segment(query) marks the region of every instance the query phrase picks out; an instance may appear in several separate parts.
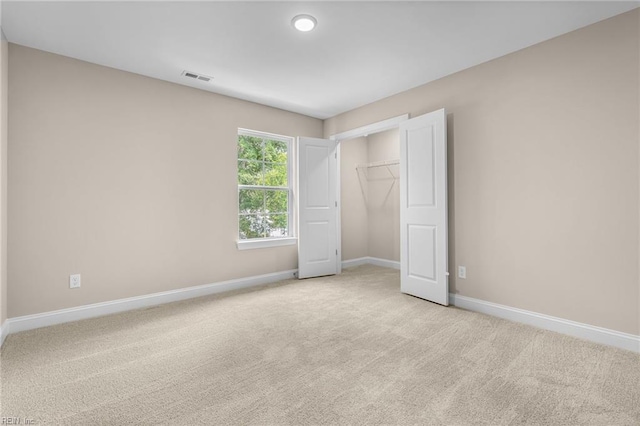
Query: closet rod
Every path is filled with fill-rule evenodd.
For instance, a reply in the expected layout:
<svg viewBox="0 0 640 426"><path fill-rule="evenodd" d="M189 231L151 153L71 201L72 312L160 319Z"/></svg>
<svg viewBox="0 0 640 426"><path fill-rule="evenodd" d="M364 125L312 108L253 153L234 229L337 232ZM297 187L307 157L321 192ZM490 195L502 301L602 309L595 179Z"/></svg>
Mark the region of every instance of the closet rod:
<svg viewBox="0 0 640 426"><path fill-rule="evenodd" d="M399 159L397 160L389 160L364 164L360 164L356 167L358 168L368 168L385 167L399 164Z"/></svg>

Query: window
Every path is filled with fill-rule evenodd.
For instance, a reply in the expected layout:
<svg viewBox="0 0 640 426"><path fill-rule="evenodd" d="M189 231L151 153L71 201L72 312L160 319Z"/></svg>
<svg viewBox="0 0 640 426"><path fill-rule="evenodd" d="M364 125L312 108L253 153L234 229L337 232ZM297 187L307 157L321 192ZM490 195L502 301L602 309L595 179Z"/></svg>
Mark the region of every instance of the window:
<svg viewBox="0 0 640 426"><path fill-rule="evenodd" d="M237 149L238 164L239 236L239 248L244 241L267 239L271 241L292 237L291 227L291 194L290 152L293 138L269 134L249 130L239 129Z"/></svg>

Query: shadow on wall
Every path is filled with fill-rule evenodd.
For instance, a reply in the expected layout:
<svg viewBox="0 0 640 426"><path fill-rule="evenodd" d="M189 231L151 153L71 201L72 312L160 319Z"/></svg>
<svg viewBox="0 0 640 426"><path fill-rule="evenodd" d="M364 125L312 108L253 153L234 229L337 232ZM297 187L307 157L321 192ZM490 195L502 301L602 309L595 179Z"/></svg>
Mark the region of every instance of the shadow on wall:
<svg viewBox="0 0 640 426"><path fill-rule="evenodd" d="M447 175L448 219L448 252L449 290L450 293L456 293L456 273L457 269L456 265L455 234L455 151L454 147L455 143L454 132L454 116L452 112L447 115Z"/></svg>

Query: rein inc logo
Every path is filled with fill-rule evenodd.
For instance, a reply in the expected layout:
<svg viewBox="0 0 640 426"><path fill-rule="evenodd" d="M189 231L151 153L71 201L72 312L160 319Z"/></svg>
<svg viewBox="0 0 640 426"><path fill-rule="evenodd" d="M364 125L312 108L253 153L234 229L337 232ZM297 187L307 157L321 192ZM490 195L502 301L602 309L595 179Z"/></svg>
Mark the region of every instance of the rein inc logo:
<svg viewBox="0 0 640 426"><path fill-rule="evenodd" d="M34 419L18 417L0 417L0 424L3 425L34 425L36 424Z"/></svg>

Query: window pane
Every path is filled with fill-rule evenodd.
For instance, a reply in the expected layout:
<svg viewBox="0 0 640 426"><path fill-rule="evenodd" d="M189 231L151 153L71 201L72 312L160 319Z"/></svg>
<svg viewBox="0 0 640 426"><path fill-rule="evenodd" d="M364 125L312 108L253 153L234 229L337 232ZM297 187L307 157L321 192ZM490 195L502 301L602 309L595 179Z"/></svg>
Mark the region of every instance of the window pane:
<svg viewBox="0 0 640 426"><path fill-rule="evenodd" d="M290 142L273 140L266 135L260 137L260 132L254 132L256 136L239 135L237 140L239 200L239 239L287 237L289 233L290 200L289 177L289 155ZM284 189L261 189L266 186Z"/></svg>
<svg viewBox="0 0 640 426"><path fill-rule="evenodd" d="M266 213L288 213L288 190L268 190L265 194Z"/></svg>
<svg viewBox="0 0 640 426"><path fill-rule="evenodd" d="M264 238L267 234L268 223L267 222L267 217L263 215L244 215L239 217L239 235L240 239L260 238Z"/></svg>
<svg viewBox="0 0 640 426"><path fill-rule="evenodd" d="M288 237L288 215L284 214L278 215L269 215L269 226L267 230L267 237Z"/></svg>
<svg viewBox="0 0 640 426"><path fill-rule="evenodd" d="M287 155L288 148L286 142L271 140L265 140L264 151L265 149L265 156L264 160L269 162L284 163L288 162Z"/></svg>
<svg viewBox="0 0 640 426"><path fill-rule="evenodd" d="M264 163L264 185L269 186L273 186L288 187L287 164L273 163Z"/></svg>
<svg viewBox="0 0 640 426"><path fill-rule="evenodd" d="M240 189L239 192L239 210L241 214L252 213L264 213L264 190Z"/></svg>
<svg viewBox="0 0 640 426"><path fill-rule="evenodd" d="M241 185L263 185L263 162L252 161L238 160L238 183Z"/></svg>
<svg viewBox="0 0 640 426"><path fill-rule="evenodd" d="M239 135L238 138L238 159L243 159L256 160L263 161L263 153L262 140L263 139L251 136Z"/></svg>

